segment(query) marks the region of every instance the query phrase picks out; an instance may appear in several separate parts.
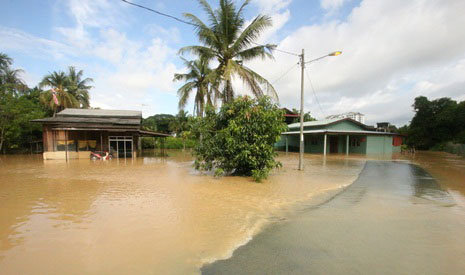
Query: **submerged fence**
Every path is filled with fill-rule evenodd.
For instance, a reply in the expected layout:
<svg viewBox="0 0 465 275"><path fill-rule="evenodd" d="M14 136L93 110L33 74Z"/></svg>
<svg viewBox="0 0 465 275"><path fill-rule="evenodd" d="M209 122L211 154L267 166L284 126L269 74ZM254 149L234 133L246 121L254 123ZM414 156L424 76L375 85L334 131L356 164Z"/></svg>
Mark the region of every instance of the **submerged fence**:
<svg viewBox="0 0 465 275"><path fill-rule="evenodd" d="M445 147L445 151L451 153L459 155L465 157L465 144L455 144L450 142L448 143L447 143Z"/></svg>

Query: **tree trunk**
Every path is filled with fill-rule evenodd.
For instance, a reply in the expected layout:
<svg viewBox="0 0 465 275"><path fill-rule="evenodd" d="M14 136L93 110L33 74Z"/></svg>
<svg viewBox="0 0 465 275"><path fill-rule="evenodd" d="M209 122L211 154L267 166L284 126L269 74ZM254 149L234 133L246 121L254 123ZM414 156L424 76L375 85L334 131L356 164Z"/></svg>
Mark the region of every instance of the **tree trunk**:
<svg viewBox="0 0 465 275"><path fill-rule="evenodd" d="M226 81L225 94L225 102L230 102L232 101L234 96L233 93L232 84L230 80L228 80Z"/></svg>
<svg viewBox="0 0 465 275"><path fill-rule="evenodd" d="M0 136L0 151L2 151L4 142L4 135L5 129L4 125L1 129ZM5 151L2 152L5 153Z"/></svg>

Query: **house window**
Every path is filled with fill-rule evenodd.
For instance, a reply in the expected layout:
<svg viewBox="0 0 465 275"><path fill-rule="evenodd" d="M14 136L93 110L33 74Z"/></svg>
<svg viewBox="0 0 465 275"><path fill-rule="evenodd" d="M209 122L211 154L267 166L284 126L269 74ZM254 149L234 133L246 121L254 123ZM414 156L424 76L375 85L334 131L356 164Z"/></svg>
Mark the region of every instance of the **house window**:
<svg viewBox="0 0 465 275"><path fill-rule="evenodd" d="M359 147L361 142L361 140L357 137L351 137L350 142L350 146L355 147Z"/></svg>
<svg viewBox="0 0 465 275"><path fill-rule="evenodd" d="M79 140L78 143L78 150L81 151L95 151L96 149L96 140Z"/></svg>
<svg viewBox="0 0 465 275"><path fill-rule="evenodd" d="M76 146L74 140L67 140L69 141L63 140L58 140L56 146L56 151L76 151Z"/></svg>

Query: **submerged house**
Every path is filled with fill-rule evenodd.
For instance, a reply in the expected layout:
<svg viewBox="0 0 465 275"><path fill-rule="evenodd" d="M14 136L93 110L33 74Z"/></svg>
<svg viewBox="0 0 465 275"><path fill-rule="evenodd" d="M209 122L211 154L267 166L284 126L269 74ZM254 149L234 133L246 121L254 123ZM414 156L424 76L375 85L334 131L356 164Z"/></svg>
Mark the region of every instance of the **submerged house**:
<svg viewBox="0 0 465 275"><path fill-rule="evenodd" d="M106 151L118 158L135 157L140 146L140 137L144 136L153 137L166 137L170 135L148 131L141 130L142 112L138 111L118 110L88 109L77 109L69 108L57 113L55 117L32 120L31 122L40 123L43 125L43 158L47 160L50 159L65 159L90 158L90 151Z"/></svg>
<svg viewBox="0 0 465 275"><path fill-rule="evenodd" d="M338 118L318 121L314 121L304 122L304 151L310 153L321 153L325 155L328 153L339 153L348 154L352 153L361 154L389 154L401 151L402 138L399 134L387 132L379 132L373 127L364 124L349 118ZM278 149L289 151L299 151L300 123L294 123L287 126L289 131L282 133L280 141L274 146Z"/></svg>

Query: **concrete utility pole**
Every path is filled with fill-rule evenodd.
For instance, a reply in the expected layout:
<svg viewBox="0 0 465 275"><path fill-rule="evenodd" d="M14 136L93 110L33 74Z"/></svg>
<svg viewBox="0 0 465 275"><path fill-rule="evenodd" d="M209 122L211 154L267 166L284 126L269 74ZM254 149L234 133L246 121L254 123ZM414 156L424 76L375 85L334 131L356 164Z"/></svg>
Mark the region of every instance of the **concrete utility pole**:
<svg viewBox="0 0 465 275"><path fill-rule="evenodd" d="M300 120L300 133L299 164L299 170L303 170L304 169L303 165L304 147L303 123L304 121L304 71L305 67L304 56L304 49L302 49L302 54L300 55L301 75L301 93Z"/></svg>
<svg viewBox="0 0 465 275"><path fill-rule="evenodd" d="M299 54L300 59L301 71L301 93L300 120L300 132L299 165L299 170L303 170L304 168L303 164L304 148L304 136L303 132L304 112L304 76L305 64L313 62L324 58L330 56L337 56L343 53L340 51L333 52L315 59L308 61L305 62L304 55L304 49L302 49L302 52L300 56ZM326 135L325 133L324 155L326 156Z"/></svg>

